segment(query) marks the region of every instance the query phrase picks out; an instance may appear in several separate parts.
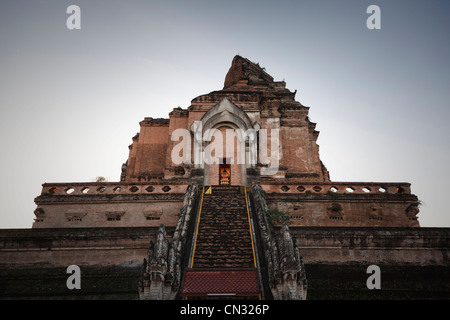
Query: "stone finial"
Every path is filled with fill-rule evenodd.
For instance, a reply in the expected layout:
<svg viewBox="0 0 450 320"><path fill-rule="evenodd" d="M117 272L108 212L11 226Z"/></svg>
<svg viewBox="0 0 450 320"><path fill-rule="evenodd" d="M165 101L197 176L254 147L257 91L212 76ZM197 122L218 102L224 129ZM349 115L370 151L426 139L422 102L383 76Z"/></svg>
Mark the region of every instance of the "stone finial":
<svg viewBox="0 0 450 320"><path fill-rule="evenodd" d="M280 268L282 275L282 290L280 290L285 299L294 300L302 300L306 299L307 283L304 265L298 249L290 233L289 228L287 223L284 223L281 228L280 243L280 251L281 255L280 264Z"/></svg>

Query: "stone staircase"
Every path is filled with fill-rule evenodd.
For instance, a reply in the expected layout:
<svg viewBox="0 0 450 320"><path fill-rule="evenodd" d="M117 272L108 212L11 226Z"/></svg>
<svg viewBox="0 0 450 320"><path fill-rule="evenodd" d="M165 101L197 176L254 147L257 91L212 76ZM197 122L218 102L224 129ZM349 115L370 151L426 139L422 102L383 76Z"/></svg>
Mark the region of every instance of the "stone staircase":
<svg viewBox="0 0 450 320"><path fill-rule="evenodd" d="M240 186L212 186L212 194L204 194L197 234L192 268L255 268L254 258L253 254L251 232L248 217L245 194L240 192Z"/></svg>

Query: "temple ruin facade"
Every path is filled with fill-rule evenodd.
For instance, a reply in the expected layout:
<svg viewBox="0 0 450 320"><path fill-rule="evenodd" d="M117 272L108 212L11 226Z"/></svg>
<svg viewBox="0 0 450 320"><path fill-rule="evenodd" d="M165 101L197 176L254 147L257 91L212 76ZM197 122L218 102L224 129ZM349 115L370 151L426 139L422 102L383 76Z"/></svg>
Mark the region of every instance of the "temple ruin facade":
<svg viewBox="0 0 450 320"><path fill-rule="evenodd" d="M101 279L104 272L118 274L117 283L123 287L121 295L108 285L92 284L91 291L65 293L80 298L105 297L152 300L228 298L296 300L346 298L398 298L402 289L420 297L427 294L412 285L414 277L429 286L432 297L448 297L449 284L436 278L436 272L448 271L448 228L421 228L418 219L420 202L408 182L372 182L334 181L320 157L317 126L308 117L309 108L296 100L296 91L289 90L284 81L276 81L260 65L240 56L235 56L226 75L223 88L194 98L187 108L174 108L167 118L145 118L139 124L141 129L132 139L128 158L122 166L120 181L112 182L43 183L41 194L36 197L35 222L30 230L4 230L0 235L3 242L2 265L7 283L3 298L22 297L19 284L11 280L13 268L26 273L31 266L38 269L37 278L41 279L70 265L77 265L94 279ZM372 264L380 265L385 277L410 276L382 292L367 290L365 269ZM64 296L65 286L51 282L57 289L43 289L33 294L52 298ZM419 269L431 272L426 277ZM53 279L66 277L63 272Z"/></svg>
<svg viewBox="0 0 450 320"><path fill-rule="evenodd" d="M406 227L419 227L417 215L419 202L417 196L411 194L410 184L403 182L351 182L331 181L329 172L320 158L317 140L319 132L315 130L316 126L308 117L309 108L294 99L297 92L288 90L284 81L275 81L261 66L236 55L226 76L223 89L194 98L187 109L174 108L167 119L145 118L140 124L140 131L133 137L127 161L123 164L120 182L90 183L47 183L43 185L42 193L36 200L36 219L32 228L92 227L113 226L122 227L145 226L175 226L187 187L192 183L205 186L221 185L221 173L226 169L230 177L228 184L234 186L259 184L264 191L269 208L285 212L289 215L291 226ZM265 156L260 156L262 140L266 142ZM56 196L67 196L67 201L55 201ZM216 139L219 134L224 148L219 148ZM106 196L109 203L95 201ZM250 150L251 139L256 141ZM271 149L272 141L275 146L276 150ZM208 149L214 142L216 147ZM221 149L220 155L213 153Z"/></svg>

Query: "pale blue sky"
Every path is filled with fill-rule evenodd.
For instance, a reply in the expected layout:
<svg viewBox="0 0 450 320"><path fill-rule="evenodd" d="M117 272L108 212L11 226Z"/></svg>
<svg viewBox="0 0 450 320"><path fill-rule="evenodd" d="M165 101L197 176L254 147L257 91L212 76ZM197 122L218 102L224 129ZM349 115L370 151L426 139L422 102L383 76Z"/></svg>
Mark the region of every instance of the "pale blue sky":
<svg viewBox="0 0 450 320"><path fill-rule="evenodd" d="M194 97L221 88L232 59L237 54L259 63L277 80L285 80L290 91L298 90L297 100L310 108L310 116L319 131L320 154L334 181L383 181L412 182L412 191L424 202L418 218L422 226L450 226L450 214L445 196L450 178L449 162L450 70L450 1L384 1L379 0L363 1L176 1L20 0L10 1L0 0L0 148L1 199L0 228L28 228L33 222L34 198L40 193L43 182L93 181L97 176L105 176L111 181L119 181L121 164L128 158L128 146L144 117L167 117L173 107L187 108ZM66 29L67 7L73 3L81 8L81 30ZM368 30L366 9L371 3L381 7L381 30Z"/></svg>

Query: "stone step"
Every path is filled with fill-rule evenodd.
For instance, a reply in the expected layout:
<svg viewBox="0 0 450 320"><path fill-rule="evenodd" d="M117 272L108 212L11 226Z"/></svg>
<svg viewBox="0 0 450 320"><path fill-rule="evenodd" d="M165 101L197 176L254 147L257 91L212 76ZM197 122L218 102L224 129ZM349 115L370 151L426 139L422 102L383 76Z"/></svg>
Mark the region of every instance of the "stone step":
<svg viewBox="0 0 450 320"><path fill-rule="evenodd" d="M232 247L220 245L209 245L199 246L197 245L198 252L201 254L204 252L216 252L222 254L230 254L234 253L241 254L246 254L247 252L251 252L251 248L252 247L243 245L241 246L234 246Z"/></svg>
<svg viewBox="0 0 450 320"><path fill-rule="evenodd" d="M203 250L196 253L195 257L201 257L206 258L219 257L224 259L233 258L240 258L251 259L252 255L251 248L247 248L246 250L235 251L223 250L225 249L219 250L213 250L203 249Z"/></svg>
<svg viewBox="0 0 450 320"><path fill-rule="evenodd" d="M200 244L196 245L198 251L199 250L209 250L207 251L215 250L219 250L222 248L226 248L231 252L233 252L237 250L245 250L250 248L251 250L251 245L247 244L250 240L251 239L246 239L249 241L241 242L232 242L229 244L224 244L224 241L211 241L208 239L197 239L197 240L202 242L201 246Z"/></svg>
<svg viewBox="0 0 450 320"><path fill-rule="evenodd" d="M246 268L249 264L253 264L253 259L248 258L236 257L229 257L231 258L213 256L209 257L202 257L197 256L193 257L195 258L194 262L197 267L200 263L205 264L215 265L216 266L225 263L239 263L246 264L245 266Z"/></svg>
<svg viewBox="0 0 450 320"><path fill-rule="evenodd" d="M211 211L214 212L220 212L224 210L242 211L246 208L246 204L245 203L243 204L235 203L237 204L219 205L214 205L206 203L204 203L203 206L202 211L205 210Z"/></svg>
<svg viewBox="0 0 450 320"><path fill-rule="evenodd" d="M225 262L214 264L212 264L208 262L202 263L200 261L196 267L199 268L212 268L210 269L219 268L253 268L253 263L233 262Z"/></svg>
<svg viewBox="0 0 450 320"><path fill-rule="evenodd" d="M243 225L237 226L229 225L231 226L222 226L218 227L210 226L202 226L198 228L199 232L198 236L200 236L200 234L211 237L212 236L219 237L223 237L238 236L239 238L248 236L250 232L244 233L249 230L241 226Z"/></svg>
<svg viewBox="0 0 450 320"><path fill-rule="evenodd" d="M211 186L212 192L211 196L212 195L221 194L221 195L233 193L240 193L241 188L239 187L241 186ZM209 187L210 186L205 187L205 191L206 191L210 188Z"/></svg>
<svg viewBox="0 0 450 320"><path fill-rule="evenodd" d="M204 263L218 264L224 262L241 263L239 262L248 263L252 263L254 259L244 256L229 256L213 255L205 256L195 255L194 258L194 263L196 264L201 262Z"/></svg>
<svg viewBox="0 0 450 320"><path fill-rule="evenodd" d="M247 242L250 237L248 230L243 230L243 229L239 232L237 232L233 231L226 234L225 233L221 234L210 232L204 232L204 229L199 229L198 235L197 239L200 240L207 242L222 242L226 240L231 242L234 243L243 243Z"/></svg>
<svg viewBox="0 0 450 320"><path fill-rule="evenodd" d="M246 241L215 241L211 239L205 238L196 239L203 242L201 246L197 246L198 249L203 248L219 247L224 248L229 248L230 250L234 250L242 248L251 248L251 243L249 246L248 242L250 241L250 238L244 240L248 240ZM225 242L229 242L229 244L225 244Z"/></svg>

